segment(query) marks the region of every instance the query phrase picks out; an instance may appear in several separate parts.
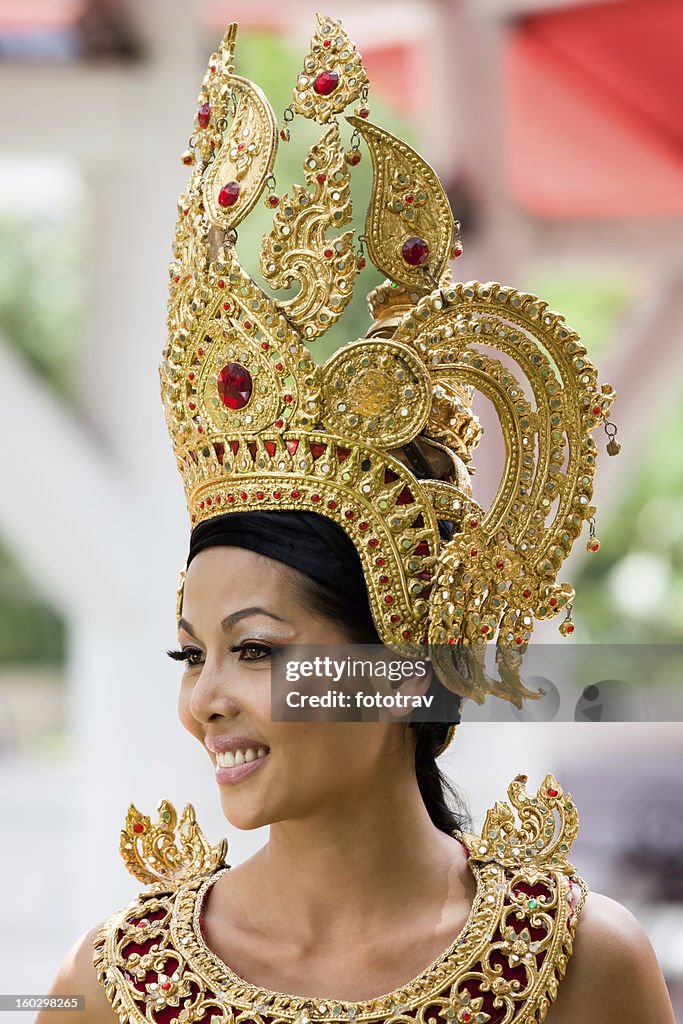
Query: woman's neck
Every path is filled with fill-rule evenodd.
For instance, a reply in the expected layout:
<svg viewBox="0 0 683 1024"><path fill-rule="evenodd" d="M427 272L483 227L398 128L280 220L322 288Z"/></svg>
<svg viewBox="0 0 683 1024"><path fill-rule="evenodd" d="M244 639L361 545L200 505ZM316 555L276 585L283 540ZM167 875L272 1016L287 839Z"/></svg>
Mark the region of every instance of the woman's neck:
<svg viewBox="0 0 683 1024"><path fill-rule="evenodd" d="M240 885L232 888L251 927L291 934L291 921L296 920L296 933L302 945L319 946L333 923L335 935L352 942L354 934L380 934L389 924L428 905L438 908L450 901L471 895L472 880L461 844L432 824L414 776L362 794L346 792L343 799L306 817L285 820L271 825L269 841L257 854L231 871L241 876Z"/></svg>

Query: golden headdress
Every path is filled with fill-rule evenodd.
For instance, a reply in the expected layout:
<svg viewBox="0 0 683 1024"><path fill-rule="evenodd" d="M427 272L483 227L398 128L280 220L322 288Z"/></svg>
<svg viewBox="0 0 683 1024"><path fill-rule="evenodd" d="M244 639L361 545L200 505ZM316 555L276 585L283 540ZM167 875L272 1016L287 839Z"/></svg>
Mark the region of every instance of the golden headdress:
<svg viewBox="0 0 683 1024"><path fill-rule="evenodd" d="M161 394L192 525L232 511L288 509L313 510L339 524L353 540L362 561L374 622L382 642L401 654L427 643L444 685L481 703L487 691L521 705L523 698L540 696L524 687L518 671L536 619L547 619L567 609L561 632L571 632L572 587L555 579L586 519L591 521L590 548L596 549L591 501L597 449L590 433L607 418L615 392L598 378L576 333L537 297L494 283L452 283L448 262L463 251L445 190L435 173L411 147L368 118L367 79L360 56L339 23L318 15L318 26L280 130L264 92L233 70L236 25L231 25L203 80L191 147L181 158L193 170L181 200L170 273L169 338L160 367ZM361 139L371 152L373 183L364 236L369 258L388 279L368 297L373 322L366 338L350 341L319 366L306 347L342 316L365 258L346 226L351 218L350 174L360 158ZM470 461L482 431L471 405L476 391L489 398L501 422L506 462L497 495L486 509L473 499ZM273 171L279 139L287 140L295 112L325 126L305 159L302 184L280 198L275 193ZM237 228L263 194L273 213L272 230L262 239L261 276L276 289L298 288L292 298L275 299L239 265ZM344 151L337 115L356 101L351 147ZM487 644L495 638L499 679L490 678L483 664ZM438 520L453 523L452 539L441 538Z"/></svg>

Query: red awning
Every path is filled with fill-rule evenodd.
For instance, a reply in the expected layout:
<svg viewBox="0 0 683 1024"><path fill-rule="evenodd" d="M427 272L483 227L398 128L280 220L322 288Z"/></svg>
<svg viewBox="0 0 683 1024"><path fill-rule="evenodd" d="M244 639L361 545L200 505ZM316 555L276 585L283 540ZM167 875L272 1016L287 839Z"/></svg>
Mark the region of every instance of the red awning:
<svg viewBox="0 0 683 1024"><path fill-rule="evenodd" d="M508 167L511 192L522 205L540 216L558 218L605 218L683 213L683 4L678 0L619 0L529 17L510 29L506 43L504 77Z"/></svg>

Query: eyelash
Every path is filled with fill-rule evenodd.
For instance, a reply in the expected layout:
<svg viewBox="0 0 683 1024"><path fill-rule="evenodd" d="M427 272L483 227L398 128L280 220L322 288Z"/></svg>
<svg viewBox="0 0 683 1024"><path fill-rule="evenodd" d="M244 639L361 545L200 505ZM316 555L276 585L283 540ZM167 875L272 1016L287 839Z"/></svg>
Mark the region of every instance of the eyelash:
<svg viewBox="0 0 683 1024"><path fill-rule="evenodd" d="M174 660L183 661L190 667L196 667L197 663L190 660L193 655L203 653L197 649L188 647L183 649L173 650L169 650L165 653ZM243 652L247 650L256 650L264 653L264 656L270 656L271 652L271 647L265 644L254 642L244 642L243 644L230 647L230 651L234 653ZM253 661L265 660L259 657L254 658L246 657L238 660Z"/></svg>

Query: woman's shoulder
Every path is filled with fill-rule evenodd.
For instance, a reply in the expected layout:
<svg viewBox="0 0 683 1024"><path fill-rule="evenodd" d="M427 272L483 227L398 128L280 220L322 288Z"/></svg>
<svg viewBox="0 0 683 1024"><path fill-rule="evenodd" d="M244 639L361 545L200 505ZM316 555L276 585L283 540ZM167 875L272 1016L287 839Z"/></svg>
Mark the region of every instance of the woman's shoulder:
<svg viewBox="0 0 683 1024"><path fill-rule="evenodd" d="M54 978L48 994L52 996L63 996L84 995L84 1011L78 1011L75 1018L72 1010L59 1011L59 1010L42 1011L36 1019L36 1024L57 1024L61 1021L77 1019L80 1024L112 1024L120 1019L114 1010L99 980L93 957L93 951L97 938L106 922L101 922L82 934L65 956Z"/></svg>
<svg viewBox="0 0 683 1024"><path fill-rule="evenodd" d="M548 1017L548 1024L562 1024L580 1019L600 1019L601 1024L639 1024L646 1016L659 1024L674 1024L674 1016L663 975L647 933L631 911L610 897L591 890L587 894L574 941L574 949L556 1000Z"/></svg>

